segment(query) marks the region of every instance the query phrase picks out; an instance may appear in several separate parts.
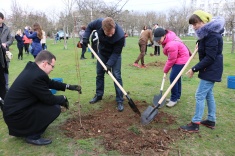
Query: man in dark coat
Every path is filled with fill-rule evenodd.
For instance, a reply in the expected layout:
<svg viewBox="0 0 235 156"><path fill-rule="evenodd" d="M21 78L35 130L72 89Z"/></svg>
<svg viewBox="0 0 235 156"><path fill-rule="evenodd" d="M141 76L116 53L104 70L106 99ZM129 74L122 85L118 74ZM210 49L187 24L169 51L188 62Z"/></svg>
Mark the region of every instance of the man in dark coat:
<svg viewBox="0 0 235 156"><path fill-rule="evenodd" d="M119 83L121 86L122 84L121 69L121 53L124 46L124 44L125 38L123 29L117 24L116 24L112 18L108 17L104 18L105 19L100 18L88 24L83 37L83 45L87 46L87 45L89 41L90 34L91 34L93 30L96 30L98 34L99 41L98 50L99 51L98 55L99 57L106 66L108 70L106 71L111 71L113 75ZM95 103L100 100L101 100L104 93L104 76L105 72L101 64L97 61L97 65L96 90L96 94L94 98L90 101L91 104ZM123 94L116 84L114 84L115 86L116 94L117 108L120 112L124 110L123 103Z"/></svg>
<svg viewBox="0 0 235 156"><path fill-rule="evenodd" d="M71 85L56 81L50 79L48 75L53 70L56 61L56 57L48 51L44 50L39 53L35 59L35 62L28 62L24 69L16 79L10 88L4 99L3 114L4 119L7 125L9 130L9 134L18 137L25 137L27 143L38 145L46 145L51 143L52 141L48 139L41 138L41 134L43 134L47 127L60 115L61 111L60 105L68 109L69 105L67 98L63 95L53 95L49 89L54 89L64 91L67 89L77 91L81 93L81 86L77 85Z"/></svg>

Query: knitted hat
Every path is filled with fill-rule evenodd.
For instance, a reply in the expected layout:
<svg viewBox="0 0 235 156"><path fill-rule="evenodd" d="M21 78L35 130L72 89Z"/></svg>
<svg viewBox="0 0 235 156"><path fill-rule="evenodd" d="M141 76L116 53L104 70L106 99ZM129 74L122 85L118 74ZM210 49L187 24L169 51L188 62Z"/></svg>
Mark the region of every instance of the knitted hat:
<svg viewBox="0 0 235 156"><path fill-rule="evenodd" d="M193 14L197 15L205 24L211 21L212 17L212 15L208 13L201 10L196 10Z"/></svg>

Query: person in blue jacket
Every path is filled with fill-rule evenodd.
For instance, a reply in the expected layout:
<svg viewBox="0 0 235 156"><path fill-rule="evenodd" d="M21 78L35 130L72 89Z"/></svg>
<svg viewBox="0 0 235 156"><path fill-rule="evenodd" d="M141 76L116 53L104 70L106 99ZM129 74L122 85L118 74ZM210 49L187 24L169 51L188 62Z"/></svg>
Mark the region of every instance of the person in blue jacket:
<svg viewBox="0 0 235 156"><path fill-rule="evenodd" d="M223 41L222 34L224 30L225 20L223 17L218 17L212 18L212 15L208 13L201 10L196 10L193 14L189 19L189 24L192 24L193 28L194 29L198 39L198 48L199 62L188 71L187 73L190 78L194 75L195 72L199 72L198 77L201 78L195 95L196 103L195 113L190 123L184 126L179 127L184 131L189 132L198 132L200 124L209 128L214 129L216 120L216 105L214 97L213 90L215 82L220 82L222 77L223 69L223 57L222 53L223 49ZM203 115L205 106L205 100L207 103L208 109L207 118L204 120L202 120Z"/></svg>
<svg viewBox="0 0 235 156"><path fill-rule="evenodd" d="M19 29L16 34L15 37L15 38L17 42L17 47L19 51L18 56L18 60L20 60L21 59L22 61L23 57L23 48L24 46L23 35L21 31L21 29Z"/></svg>
<svg viewBox="0 0 235 156"><path fill-rule="evenodd" d="M42 32L41 26L37 23L34 23L33 26L32 31L31 28L27 26L26 25L25 30L24 32L27 38L32 39L32 45L31 43L32 49L31 53L35 59L37 55L41 50L43 50L40 42L43 37ZM31 30L31 34L30 32Z"/></svg>
<svg viewBox="0 0 235 156"><path fill-rule="evenodd" d="M121 55L124 44L125 38L123 29L117 24L116 24L112 18L108 17L104 18L100 18L95 20L88 24L83 37L83 43L86 47L89 42L89 37L93 30L96 30L98 34L99 41L98 50L98 55L99 57L106 66L108 71L104 71L104 70L101 64L97 61L96 72L97 72L96 81L96 93L94 97L89 103L93 104L101 100L104 93L104 76L105 72L111 71L113 75L122 87L121 66L121 59L122 61ZM116 93L117 108L120 112L124 110L123 103L123 94L122 92L116 84L114 84Z"/></svg>

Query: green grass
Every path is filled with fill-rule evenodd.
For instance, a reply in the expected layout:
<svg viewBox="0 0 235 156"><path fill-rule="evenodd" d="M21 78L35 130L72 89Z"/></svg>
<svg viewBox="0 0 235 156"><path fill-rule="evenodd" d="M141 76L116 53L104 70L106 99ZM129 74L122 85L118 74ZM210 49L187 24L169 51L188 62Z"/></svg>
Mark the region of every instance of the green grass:
<svg viewBox="0 0 235 156"><path fill-rule="evenodd" d="M78 113L78 105L75 101L79 101L82 108L82 113L87 113L92 110L98 109L99 105L91 105L87 103L95 95L96 60L90 59L91 55L88 51L86 54L87 60L75 60L80 57L81 49L76 49L73 39L68 39L68 49L64 50L62 41L54 45L52 39L47 41L48 50L55 54L57 58L56 67L49 77L53 78L58 77L63 78L63 82L73 84L81 84L83 94L79 95L73 91L59 92L56 94L64 94L69 98L70 104L70 110L63 113L49 126L44 135L44 137L50 138L54 141L51 145L38 147L29 145L25 143L24 139L9 136L7 127L1 115L0 118L0 156L19 156L32 155L49 156L80 155L84 156L89 155L118 155L117 151L105 151L104 147L99 143L100 139L85 139L77 140L66 137L59 127L68 118L73 117L74 113ZM224 42L224 63L223 82L215 84L214 93L217 105L217 126L215 130L211 130L201 126L199 134L188 135L185 139L177 141L170 145L172 148L176 148L180 150L181 155L192 155L196 156L209 155L234 155L235 151L234 147L235 141L234 118L235 120L235 89L227 89L227 75L235 75L234 70L235 54L231 54L231 50L232 42ZM146 69L139 69L131 66L139 54L138 41L138 37L128 37L126 47L124 47L122 55L122 73L124 89L130 92L130 95L133 100L144 100L148 103L152 104L152 99L154 95L159 93L163 74L162 68L156 67L150 67ZM195 103L194 96L199 80L196 75L191 79L187 78L184 73L183 78L183 88L181 102L171 109L165 107L160 110L168 113L172 115L176 118L176 123L165 127L165 129L177 129L180 125L184 125L190 121L194 113ZM18 49L16 47L16 42L10 47L14 57L10 64L10 85L23 69L28 61L33 61L33 57L24 54L24 61L17 60ZM112 79L106 74L105 85L105 98L111 95L115 95ZM157 57L150 57L149 54L153 52L153 48L148 48L148 53L145 57L146 64L157 61L165 62L167 58L162 53L161 47L161 56ZM196 40L192 37L182 38L193 53ZM139 129L131 124L129 130L139 134ZM189 65L188 69L198 62L198 56L196 56ZM169 85L169 79L166 79L164 92ZM174 150L170 150L170 155L177 155ZM107 102L103 100L99 103ZM78 62L79 67L75 66ZM155 125L157 127L162 125Z"/></svg>

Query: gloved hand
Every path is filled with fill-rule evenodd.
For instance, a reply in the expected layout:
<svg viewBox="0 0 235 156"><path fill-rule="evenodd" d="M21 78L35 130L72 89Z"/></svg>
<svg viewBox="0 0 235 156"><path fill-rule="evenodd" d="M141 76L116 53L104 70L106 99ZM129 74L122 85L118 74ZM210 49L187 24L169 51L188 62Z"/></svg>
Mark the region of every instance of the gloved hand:
<svg viewBox="0 0 235 156"><path fill-rule="evenodd" d="M81 90L82 89L80 85L73 85L67 84L66 87L66 89L73 90L73 91L77 91L81 94L82 93Z"/></svg>
<svg viewBox="0 0 235 156"><path fill-rule="evenodd" d="M108 65L106 65L107 70L106 71L107 75L109 70L111 73L111 67Z"/></svg>
<svg viewBox="0 0 235 156"><path fill-rule="evenodd" d="M69 109L69 103L66 96L64 96L65 100L65 102L60 105L64 107L67 109Z"/></svg>
<svg viewBox="0 0 235 156"><path fill-rule="evenodd" d="M85 38L83 38L83 45L87 47L89 43L89 39Z"/></svg>

